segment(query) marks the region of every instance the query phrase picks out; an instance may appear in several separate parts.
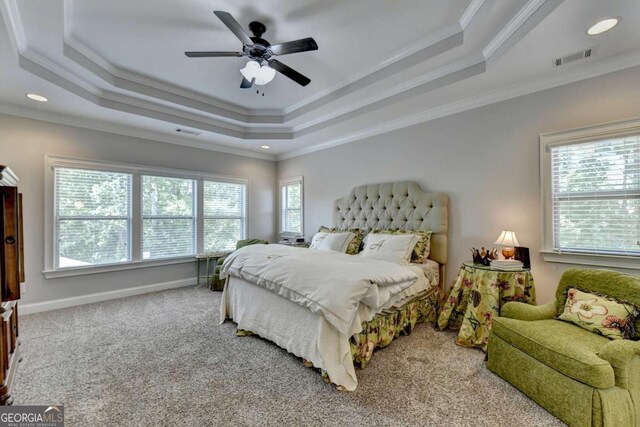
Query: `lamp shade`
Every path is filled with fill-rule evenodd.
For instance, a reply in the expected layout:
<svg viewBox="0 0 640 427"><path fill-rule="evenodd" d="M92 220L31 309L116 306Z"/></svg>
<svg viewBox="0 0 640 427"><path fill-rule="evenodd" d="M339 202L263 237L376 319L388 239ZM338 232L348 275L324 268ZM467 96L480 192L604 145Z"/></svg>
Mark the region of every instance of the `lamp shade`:
<svg viewBox="0 0 640 427"><path fill-rule="evenodd" d="M514 246L520 246L520 245L516 237L515 233L516 232L503 230L498 238L494 243L498 245L505 246L513 247Z"/></svg>

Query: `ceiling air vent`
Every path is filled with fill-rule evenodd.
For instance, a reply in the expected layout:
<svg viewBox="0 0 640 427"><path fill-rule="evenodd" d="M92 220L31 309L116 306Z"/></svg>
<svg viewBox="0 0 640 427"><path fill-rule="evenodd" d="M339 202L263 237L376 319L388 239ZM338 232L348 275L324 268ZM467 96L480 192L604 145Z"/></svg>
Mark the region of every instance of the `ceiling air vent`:
<svg viewBox="0 0 640 427"><path fill-rule="evenodd" d="M176 128L175 130L176 132L190 135L197 136L201 134L201 132L195 130L182 128Z"/></svg>
<svg viewBox="0 0 640 427"><path fill-rule="evenodd" d="M577 61L589 58L591 57L593 52L593 48L589 48L584 50L577 52L561 57L554 59L553 62L554 67L565 65L571 62Z"/></svg>

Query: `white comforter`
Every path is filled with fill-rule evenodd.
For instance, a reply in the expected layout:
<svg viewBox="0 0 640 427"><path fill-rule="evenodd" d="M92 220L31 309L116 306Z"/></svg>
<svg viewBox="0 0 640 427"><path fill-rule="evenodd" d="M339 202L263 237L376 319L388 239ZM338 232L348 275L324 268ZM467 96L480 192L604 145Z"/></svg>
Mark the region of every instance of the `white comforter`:
<svg viewBox="0 0 640 427"><path fill-rule="evenodd" d="M226 258L221 270L221 277L225 277L229 274L269 290L321 316L342 334L348 334L359 305L363 303L375 309L381 308L389 299L411 286L419 278L411 268L393 263L364 258L331 251L317 251L281 245L251 245L237 250Z"/></svg>

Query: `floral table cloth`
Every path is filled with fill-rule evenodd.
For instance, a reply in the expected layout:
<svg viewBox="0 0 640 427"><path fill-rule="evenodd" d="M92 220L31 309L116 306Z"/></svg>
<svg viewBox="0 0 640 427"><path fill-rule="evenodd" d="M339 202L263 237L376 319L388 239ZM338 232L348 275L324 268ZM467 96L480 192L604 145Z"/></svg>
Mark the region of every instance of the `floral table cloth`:
<svg viewBox="0 0 640 427"><path fill-rule="evenodd" d="M485 352L494 317L499 316L502 305L507 302L514 301L524 302L535 305L535 290L533 277L530 270L512 271L493 270L488 267L465 262L462 266L447 300L443 304L438 320L437 326L441 331L446 328L460 329L455 342L459 345L482 348Z"/></svg>

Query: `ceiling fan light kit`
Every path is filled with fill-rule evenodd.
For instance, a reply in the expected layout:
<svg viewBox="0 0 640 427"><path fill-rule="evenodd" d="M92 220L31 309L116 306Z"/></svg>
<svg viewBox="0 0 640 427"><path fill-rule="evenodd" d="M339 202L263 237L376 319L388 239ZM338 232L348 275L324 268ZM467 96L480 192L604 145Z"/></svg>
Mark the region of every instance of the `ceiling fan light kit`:
<svg viewBox="0 0 640 427"><path fill-rule="evenodd" d="M272 45L261 37L266 30L266 26L260 22L254 21L249 24L249 29L254 36L250 37L233 17L229 13L221 11L214 11L215 15L226 25L243 44L242 52L196 51L185 52L186 56L190 58L215 57L248 57L249 61L244 68L239 71L244 76L240 86L243 90L250 88L255 84L259 86L268 84L275 76L276 71L303 86L310 84L310 79L272 57L276 56L318 50L318 46L313 38L308 38Z"/></svg>
<svg viewBox="0 0 640 427"><path fill-rule="evenodd" d="M267 65L262 65L256 61L250 60L243 69L240 70L240 72L246 80L253 83L258 86L266 85L274 79L276 72L275 70Z"/></svg>

